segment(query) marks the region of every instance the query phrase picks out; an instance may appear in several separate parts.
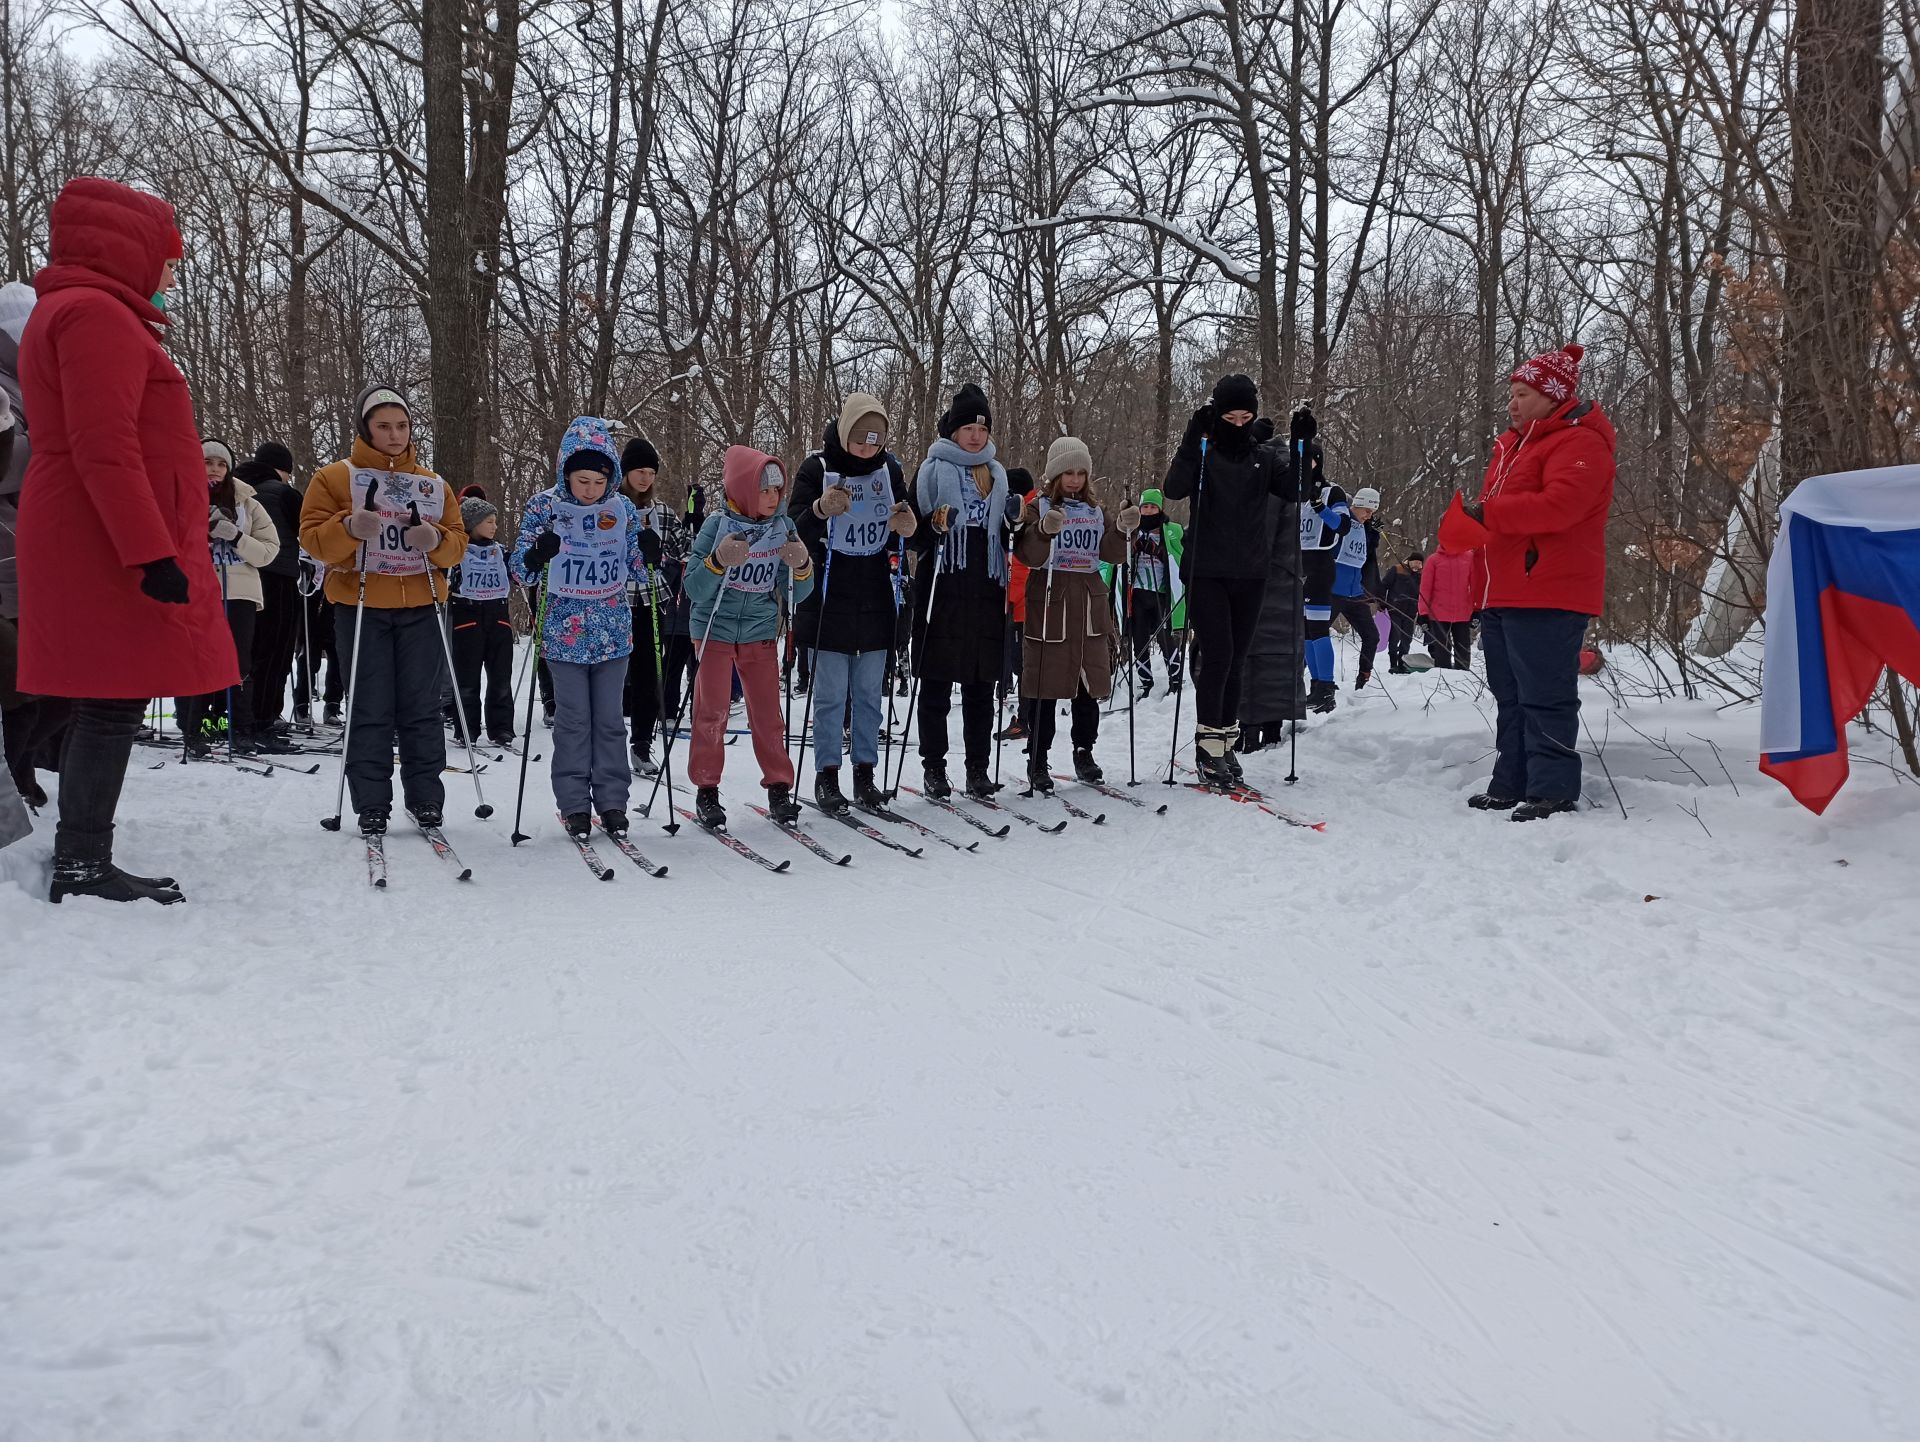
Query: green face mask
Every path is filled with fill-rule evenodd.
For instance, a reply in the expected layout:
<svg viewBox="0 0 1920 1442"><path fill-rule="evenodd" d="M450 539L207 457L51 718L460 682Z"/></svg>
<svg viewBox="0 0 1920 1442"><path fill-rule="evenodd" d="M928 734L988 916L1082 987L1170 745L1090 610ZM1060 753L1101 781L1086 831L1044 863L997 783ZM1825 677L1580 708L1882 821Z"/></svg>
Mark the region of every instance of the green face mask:
<svg viewBox="0 0 1920 1442"><path fill-rule="evenodd" d="M164 291L156 291L151 298L151 302L155 308L164 313L168 310L166 295Z"/></svg>

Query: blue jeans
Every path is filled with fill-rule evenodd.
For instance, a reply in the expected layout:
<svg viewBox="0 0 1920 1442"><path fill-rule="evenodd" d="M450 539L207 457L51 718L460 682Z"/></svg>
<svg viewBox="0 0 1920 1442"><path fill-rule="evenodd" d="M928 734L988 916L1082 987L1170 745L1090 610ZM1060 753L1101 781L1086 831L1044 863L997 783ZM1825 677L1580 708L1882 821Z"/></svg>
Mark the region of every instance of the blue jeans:
<svg viewBox="0 0 1920 1442"><path fill-rule="evenodd" d="M631 779L624 706L628 656L590 664L549 661L556 701L550 777L560 815L627 809Z"/></svg>
<svg viewBox="0 0 1920 1442"><path fill-rule="evenodd" d="M1559 801L1580 799L1581 763L1577 748L1579 656L1589 617L1581 613L1558 609L1492 608L1481 613L1481 632L1488 684L1497 702L1496 743L1497 755L1489 792L1498 796Z"/></svg>
<svg viewBox="0 0 1920 1442"><path fill-rule="evenodd" d="M852 654L822 650L815 655L813 672L814 740L817 771L838 768L842 761L842 732L851 700L850 753L854 765L875 765L879 758L879 732L882 721L882 691L888 654L883 648Z"/></svg>

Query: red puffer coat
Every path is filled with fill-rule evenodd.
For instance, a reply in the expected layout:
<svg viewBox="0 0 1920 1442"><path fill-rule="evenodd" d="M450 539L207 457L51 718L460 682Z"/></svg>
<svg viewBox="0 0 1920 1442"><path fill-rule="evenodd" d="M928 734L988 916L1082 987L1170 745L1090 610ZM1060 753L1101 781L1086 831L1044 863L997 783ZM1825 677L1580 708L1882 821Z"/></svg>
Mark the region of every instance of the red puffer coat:
<svg viewBox="0 0 1920 1442"><path fill-rule="evenodd" d="M102 179L81 177L65 186L51 209L50 262L33 281L40 298L22 339L19 371L34 447L23 487L17 538L21 596L19 686L24 692L71 697L130 698L208 693L238 682L238 666L207 541L208 490L187 382L160 344L152 327L166 318L150 301L175 240L173 208L154 197ZM162 604L141 592L142 563L173 556L189 583L187 605Z"/></svg>

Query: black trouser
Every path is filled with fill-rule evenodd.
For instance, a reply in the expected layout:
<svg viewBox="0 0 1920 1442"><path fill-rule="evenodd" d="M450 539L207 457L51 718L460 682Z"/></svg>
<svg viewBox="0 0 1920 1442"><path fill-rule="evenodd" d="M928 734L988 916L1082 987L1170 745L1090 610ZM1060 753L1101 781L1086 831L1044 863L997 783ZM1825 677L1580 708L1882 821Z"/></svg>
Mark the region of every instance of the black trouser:
<svg viewBox="0 0 1920 1442"><path fill-rule="evenodd" d="M965 763L968 768L983 769L990 765L996 703L996 686L991 683L963 683L959 685L962 707ZM949 748L948 714L951 708L953 683L922 679L918 706L920 734L919 754L925 763L945 763Z"/></svg>
<svg viewBox="0 0 1920 1442"><path fill-rule="evenodd" d="M260 574L264 602L257 619L252 647L251 670L254 726L258 731L279 718L286 699L288 679L299 640L302 602L294 577L264 572Z"/></svg>
<svg viewBox="0 0 1920 1442"><path fill-rule="evenodd" d="M1361 674L1371 673L1376 661L1379 641L1376 614L1370 602L1364 597L1345 597L1337 595L1331 598L1330 604L1333 614L1345 618L1360 640L1361 650L1358 669Z"/></svg>
<svg viewBox="0 0 1920 1442"><path fill-rule="evenodd" d="M297 712L306 713L314 701L308 682L319 675L322 664L326 663L326 674L322 686L325 705L338 706L344 697L345 676L335 638L335 616L338 610L345 610L350 616L352 608L339 608L326 600L323 593L317 592L306 599L307 611L306 631L296 642L297 659L293 679L294 704Z"/></svg>
<svg viewBox="0 0 1920 1442"><path fill-rule="evenodd" d="M1130 612L1126 619L1126 630L1140 688L1145 689L1152 684L1151 649L1156 637L1168 675L1169 686L1177 685L1182 677L1180 653L1171 625L1167 623L1168 615L1165 599L1160 593L1136 589L1132 594Z"/></svg>
<svg viewBox="0 0 1920 1442"><path fill-rule="evenodd" d="M1580 797L1581 761L1577 746L1579 723L1579 657L1589 617L1562 609L1492 608L1482 613L1482 634L1488 684L1496 700L1496 759L1488 793L1504 796L1572 802Z"/></svg>
<svg viewBox="0 0 1920 1442"><path fill-rule="evenodd" d="M1082 683L1071 701L1070 738L1075 751L1091 749L1097 739L1101 711L1100 704L1092 699ZM1032 707L1031 734L1027 749L1030 757L1045 758L1056 736L1058 700L1034 699L1027 703Z"/></svg>
<svg viewBox="0 0 1920 1442"><path fill-rule="evenodd" d="M1230 728L1237 724L1244 667L1262 605L1266 583L1264 578L1228 578L1206 577L1194 579L1187 592L1188 618L1200 647L1194 678L1196 724L1203 727Z"/></svg>
<svg viewBox="0 0 1920 1442"><path fill-rule="evenodd" d="M664 670L662 681L668 717L677 716L681 710L683 694L689 697L700 665L693 647L693 639L689 634L669 633L662 638L662 658Z"/></svg>
<svg viewBox="0 0 1920 1442"><path fill-rule="evenodd" d="M60 758L59 816L55 834L55 860L104 862L111 859L114 819L134 740L147 704L145 699L75 699Z"/></svg>
<svg viewBox="0 0 1920 1442"><path fill-rule="evenodd" d="M1429 619L1428 624L1428 644L1436 669L1471 669L1472 621L1441 622Z"/></svg>
<svg viewBox="0 0 1920 1442"><path fill-rule="evenodd" d="M199 696L176 698L176 723L182 734L191 735L198 731L204 718L228 716L230 735L248 735L254 727L250 684L252 656L258 609L251 600L228 600L226 604L226 616L234 643L240 676L237 686ZM227 702L230 694L232 698L231 716Z"/></svg>
<svg viewBox="0 0 1920 1442"><path fill-rule="evenodd" d="M468 601L455 597L449 602L448 611L460 713L470 729L502 743L514 737L512 674L514 634L506 600ZM482 699L482 672L485 676L484 705Z"/></svg>
<svg viewBox="0 0 1920 1442"><path fill-rule="evenodd" d="M355 812L392 803L393 751L399 749L404 802L409 809L444 805L445 734L438 703L445 669L437 614L432 606L363 609L361 651L357 668L353 659L355 608L336 607L336 646L354 678L354 692L350 700L351 731L346 754L346 774Z"/></svg>
<svg viewBox="0 0 1920 1442"><path fill-rule="evenodd" d="M678 713L681 693L680 676L691 656L691 637L666 635L660 638L657 666L653 608L644 603L633 608L634 647L627 672L626 713L630 721L632 745L650 755L661 724L662 712L670 720Z"/></svg>
<svg viewBox="0 0 1920 1442"><path fill-rule="evenodd" d="M1399 608L1390 608L1389 614L1391 626L1388 647L1390 665L1403 666L1410 648L1415 627L1415 616Z"/></svg>

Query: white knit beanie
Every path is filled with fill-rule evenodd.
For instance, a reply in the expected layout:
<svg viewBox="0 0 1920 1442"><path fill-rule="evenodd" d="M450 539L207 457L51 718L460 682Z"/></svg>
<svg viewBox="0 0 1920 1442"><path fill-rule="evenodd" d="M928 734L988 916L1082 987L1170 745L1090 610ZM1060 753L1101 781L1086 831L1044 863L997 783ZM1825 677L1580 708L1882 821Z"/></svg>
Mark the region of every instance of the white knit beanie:
<svg viewBox="0 0 1920 1442"><path fill-rule="evenodd" d="M1085 471L1091 477L1092 461L1089 449L1080 439L1069 436L1061 436L1050 445L1045 463L1043 481L1050 481L1059 474L1069 471Z"/></svg>

